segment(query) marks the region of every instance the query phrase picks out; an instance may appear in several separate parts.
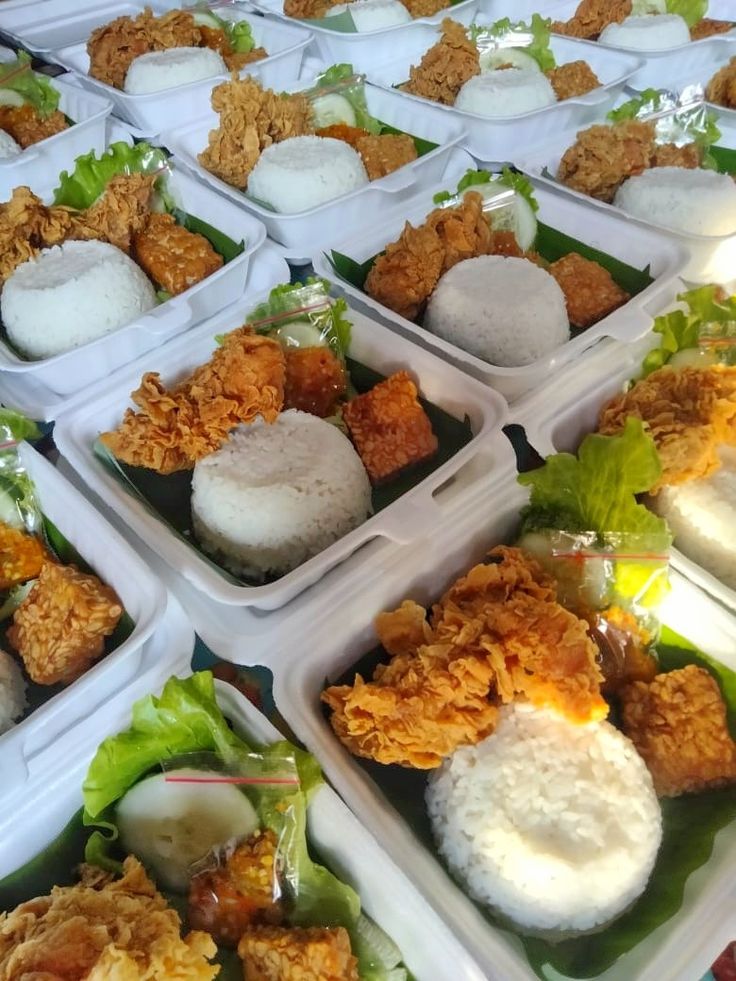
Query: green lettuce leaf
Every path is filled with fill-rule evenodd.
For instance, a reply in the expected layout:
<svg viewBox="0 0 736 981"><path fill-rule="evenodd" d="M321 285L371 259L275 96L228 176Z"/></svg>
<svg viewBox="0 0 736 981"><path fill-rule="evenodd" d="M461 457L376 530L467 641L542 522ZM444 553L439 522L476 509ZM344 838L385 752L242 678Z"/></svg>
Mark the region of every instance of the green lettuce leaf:
<svg viewBox="0 0 736 981"><path fill-rule="evenodd" d="M92 151L77 158L74 171L70 174L65 170L60 176L60 183L54 192L54 204L67 206L82 210L92 205L103 192L109 181L118 174L143 173L154 173L164 169L167 164L167 154L143 141L132 146L124 142L115 142L99 157Z"/></svg>
<svg viewBox="0 0 736 981"><path fill-rule="evenodd" d="M708 9L708 0L666 0L666 6L668 14L675 14L680 16L685 20L689 27L692 27L705 17Z"/></svg>
<svg viewBox="0 0 736 981"><path fill-rule="evenodd" d="M731 325L736 322L736 295L723 299L718 299L719 289L716 285L707 285L679 294L676 298L687 306L687 311L678 309L655 318L652 329L656 333L661 335L660 346L649 352L642 363L644 377L668 363L675 354L682 350L698 348L702 331L706 325L713 324Z"/></svg>
<svg viewBox="0 0 736 981"><path fill-rule="evenodd" d="M663 142L681 142L684 138L696 143L706 151L720 139L721 132L717 124L717 115L706 107L703 101L680 105L667 91L649 88L642 91L640 95L625 102L620 106L608 112L607 119L615 123L635 119L645 119L657 113L663 114L656 120L657 136Z"/></svg>
<svg viewBox="0 0 736 981"><path fill-rule="evenodd" d="M309 286L320 287L326 301L329 297L330 283L326 280L311 275L302 283L282 284L272 289L267 300L255 307L248 315L247 320L252 323L264 320L269 320L293 312L301 306L302 302L298 292ZM347 302L342 298L331 300L329 310L325 309L323 317L320 310L315 316L319 318L318 326L322 331L326 341L336 354L344 359L347 355L350 344L352 326L346 315L348 310ZM273 323L257 329L258 332L267 334L280 324Z"/></svg>
<svg viewBox="0 0 736 981"><path fill-rule="evenodd" d="M519 44L509 46L516 47L532 57L537 61L542 71L547 71L556 67L556 61L550 45L551 28L551 20L542 17L537 13L533 13L530 24L523 21L514 22L507 16L487 26L473 24L469 29L469 36L476 44L484 40L493 41L505 40L514 35L519 34Z"/></svg>
<svg viewBox="0 0 736 981"><path fill-rule="evenodd" d="M19 441L28 440L38 440L41 436L41 432L37 424L19 412L0 406L0 439L3 444L11 440Z"/></svg>
<svg viewBox="0 0 736 981"><path fill-rule="evenodd" d="M521 173L505 166L500 174L481 169L477 170L468 170L458 183L455 194L449 191L439 192L433 196L433 203L441 204L472 187L484 185L490 183L497 183L513 190L520 195L525 198L535 213L540 209L534 193L533 184Z"/></svg>
<svg viewBox="0 0 736 981"><path fill-rule="evenodd" d="M382 131L382 123L369 112L365 91L365 77L355 72L352 65L347 63L340 63L332 66L316 77L314 87L305 94L312 102L327 94L335 94L341 96L348 101L355 115L355 125L374 135L379 135Z"/></svg>
<svg viewBox="0 0 736 981"><path fill-rule="evenodd" d="M330 86L353 77L355 72L352 64L346 63L341 63L333 65L320 74L316 76L315 83L319 86Z"/></svg>
<svg viewBox="0 0 736 981"><path fill-rule="evenodd" d="M14 61L0 64L0 88L12 90L22 97L25 102L35 108L44 119L59 108L60 94L53 86L49 78L43 75L33 72L31 68L32 59L26 52L20 51Z"/></svg>

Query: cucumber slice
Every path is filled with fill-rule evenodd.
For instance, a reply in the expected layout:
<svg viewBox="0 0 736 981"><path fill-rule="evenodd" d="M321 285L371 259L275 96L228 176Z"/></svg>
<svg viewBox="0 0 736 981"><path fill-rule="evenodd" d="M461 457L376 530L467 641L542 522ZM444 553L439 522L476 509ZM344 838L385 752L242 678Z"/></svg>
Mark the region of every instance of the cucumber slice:
<svg viewBox="0 0 736 981"><path fill-rule="evenodd" d="M302 348L327 346L326 340L319 329L309 322L294 320L283 324L275 331L273 336L284 346Z"/></svg>
<svg viewBox="0 0 736 981"><path fill-rule="evenodd" d="M259 826L259 820L253 807L242 791L232 784L179 783L167 781L166 777L181 776L204 777L207 771L183 768L154 775L139 782L119 801L116 813L121 842L126 851L136 855L152 872L160 887L177 892L187 892L192 864L205 857L210 850L233 839L248 838Z"/></svg>
<svg viewBox="0 0 736 981"><path fill-rule="evenodd" d="M336 93L329 93L312 100L313 122L316 130L333 125L344 124L350 126L357 126L357 116L353 107L349 100L345 97Z"/></svg>
<svg viewBox="0 0 736 981"><path fill-rule="evenodd" d="M537 230L537 221L536 216L530 204L522 195L517 193L514 197L514 208L501 208L492 214L493 227L497 230L509 231L513 232L520 248L525 251L531 248L536 238ZM465 192L474 191L481 194L485 202L489 201L496 197L507 193L509 188L496 182L469 186Z"/></svg>
<svg viewBox="0 0 736 981"><path fill-rule="evenodd" d="M718 359L714 351L703 350L699 348L685 348L674 353L667 363L670 366L677 369L688 367L707 367L718 363Z"/></svg>
<svg viewBox="0 0 736 981"><path fill-rule="evenodd" d="M196 25L216 29L222 29L222 21L215 15L209 11L195 8L189 11L191 14Z"/></svg>
<svg viewBox="0 0 736 981"><path fill-rule="evenodd" d="M541 67L535 58L520 49L514 48L496 48L480 52L479 58L480 68L482 73L510 67L518 69L525 69L541 73Z"/></svg>
<svg viewBox="0 0 736 981"><path fill-rule="evenodd" d="M12 89L0 88L0 105L12 107L21 107L25 105L25 101L21 95Z"/></svg>
<svg viewBox="0 0 736 981"><path fill-rule="evenodd" d="M355 953L362 959L369 960L386 972L398 967L403 957L401 951L391 938L376 924L362 913L353 928Z"/></svg>
<svg viewBox="0 0 736 981"><path fill-rule="evenodd" d="M21 585L14 587L8 592L0 607L0 622L9 618L28 595L37 580L33 579Z"/></svg>

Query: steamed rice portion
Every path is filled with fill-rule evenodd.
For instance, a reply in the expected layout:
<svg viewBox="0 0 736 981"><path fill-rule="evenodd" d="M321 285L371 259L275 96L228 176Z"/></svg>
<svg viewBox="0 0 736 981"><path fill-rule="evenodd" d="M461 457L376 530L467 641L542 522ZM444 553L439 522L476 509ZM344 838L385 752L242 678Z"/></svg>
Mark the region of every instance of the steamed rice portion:
<svg viewBox="0 0 736 981"><path fill-rule="evenodd" d="M629 16L620 23L612 23L605 27L599 37L599 41L604 44L634 50L651 51L664 50L687 44L691 41L690 33L687 23L681 16L674 14L658 14L643 16Z"/></svg>
<svg viewBox="0 0 736 981"><path fill-rule="evenodd" d="M132 61L125 77L124 90L128 95L142 95L157 92L220 75L228 75L227 66L219 53L208 47L175 47L160 51L153 51L138 56Z"/></svg>
<svg viewBox="0 0 736 981"><path fill-rule="evenodd" d="M736 232L736 184L731 176L706 169L690 169L679 167L653 167L636 176L628 178L615 193L614 204L630 215L683 232L701 235L726 235Z"/></svg>
<svg viewBox="0 0 736 981"><path fill-rule="evenodd" d="M412 18L408 10L400 0L355 0L348 4L339 4L327 11L325 18L349 12L357 32L361 33L389 28L410 22Z"/></svg>
<svg viewBox="0 0 736 981"><path fill-rule="evenodd" d="M661 841L661 813L648 769L631 742L608 722L574 725L552 711L535 709L525 703L514 703L501 709L499 725L491 736L476 745L459 748L432 777L425 796L438 847L454 875L464 883L473 897L531 933L579 933L595 930L622 913L642 894L652 870Z"/></svg>
<svg viewBox="0 0 736 981"><path fill-rule="evenodd" d="M553 87L547 77L538 70L511 68L500 70L488 71L470 78L460 89L454 104L456 109L487 117L505 117L519 115L555 104L557 100Z"/></svg>
<svg viewBox="0 0 736 981"><path fill-rule="evenodd" d="M6 652L0 649L0 734L8 731L23 714L27 706L26 691L26 683L20 668L15 659Z"/></svg>
<svg viewBox="0 0 736 981"><path fill-rule="evenodd" d="M0 159L8 159L16 156L21 153L21 148L14 138L4 130L0 129Z"/></svg>

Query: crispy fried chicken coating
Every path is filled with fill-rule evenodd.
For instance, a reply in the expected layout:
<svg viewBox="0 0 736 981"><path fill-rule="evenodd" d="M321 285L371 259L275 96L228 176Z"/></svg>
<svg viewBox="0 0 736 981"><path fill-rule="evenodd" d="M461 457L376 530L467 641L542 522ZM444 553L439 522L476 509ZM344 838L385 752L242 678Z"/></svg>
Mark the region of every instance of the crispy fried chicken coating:
<svg viewBox="0 0 736 981"><path fill-rule="evenodd" d="M357 676L353 685L331 686L322 693L322 699L332 711L331 724L338 737L352 753L382 762L424 769L434 768L460 745L477 743L495 729L499 705L521 696L540 706L553 706L577 722L603 718L608 709L600 694L602 675L596 663L596 646L587 634L587 624L557 604L555 585L535 560L514 548L499 546L491 551L488 564L478 565L454 584L433 608L428 622L425 609L407 600L397 611L380 615L375 621L379 640L393 659L377 668L370 683Z"/></svg>
<svg viewBox="0 0 736 981"><path fill-rule="evenodd" d="M154 190L156 174L118 174L109 181L102 195L88 208L81 212L74 213L72 227L68 237L72 239L96 239L108 242L125 252L130 254L133 236L142 231L149 219Z"/></svg>
<svg viewBox="0 0 736 981"><path fill-rule="evenodd" d="M243 962L246 979L254 981L359 981L358 962L352 953L349 935L343 927L326 928L320 927L307 927L283 928L271 926L249 928L238 945L238 953Z"/></svg>
<svg viewBox="0 0 736 981"><path fill-rule="evenodd" d="M680 146L670 143L668 144L656 144L654 150L650 167L680 167L686 169L696 169L701 166L703 154L701 147L694 143L690 143Z"/></svg>
<svg viewBox="0 0 736 981"><path fill-rule="evenodd" d="M343 141L357 150L358 142L367 135L367 131L357 126L352 126L342 123L338 123L316 130L316 135L325 138L331 138Z"/></svg>
<svg viewBox="0 0 736 981"><path fill-rule="evenodd" d="M353 442L373 485L391 480L406 468L422 462L436 454L439 445L428 417L418 400L418 391L408 372L401 371L380 382L369 391L349 401L343 409L343 417Z"/></svg>
<svg viewBox="0 0 736 981"><path fill-rule="evenodd" d="M726 715L726 707L717 683L708 671L695 665L689 665L684 668L658 675L650 682L636 682L622 690L621 698L623 729L645 761L652 775L656 792L659 796L670 797L717 788L736 781L736 745L729 732Z"/></svg>
<svg viewBox="0 0 736 981"><path fill-rule="evenodd" d="M402 1L412 17L416 19L433 16L450 6L451 0L402 0Z"/></svg>
<svg viewBox="0 0 736 981"><path fill-rule="evenodd" d="M161 51L175 47L193 47L200 46L202 42L201 31L190 12L174 9L160 16L150 17L149 28L153 50Z"/></svg>
<svg viewBox="0 0 736 981"><path fill-rule="evenodd" d="M572 18L566 22L553 22L552 27L553 32L584 39L596 39L605 27L612 23L620 23L632 13L632 0L581 0Z"/></svg>
<svg viewBox="0 0 736 981"><path fill-rule="evenodd" d="M325 16L328 11L343 0L284 0L284 15L299 19L319 19Z"/></svg>
<svg viewBox="0 0 736 981"><path fill-rule="evenodd" d="M0 128L6 132L24 149L68 128L68 124L63 113L57 110L44 117L31 105L16 106L0 106Z"/></svg>
<svg viewBox="0 0 736 981"><path fill-rule="evenodd" d="M715 74L708 83L706 90L706 97L708 101L727 108L736 108L736 57L733 58Z"/></svg>
<svg viewBox="0 0 736 981"><path fill-rule="evenodd" d="M10 201L0 205L0 282L4 282L19 265L38 254L41 249L60 244L69 236L73 221L74 212L67 208L48 207L26 186L14 188Z"/></svg>
<svg viewBox="0 0 736 981"><path fill-rule="evenodd" d="M395 171L417 159L417 150L413 139L408 134L389 134L375 135L367 134L358 141L356 148L364 164L369 180L377 180Z"/></svg>
<svg viewBox="0 0 736 981"><path fill-rule="evenodd" d="M480 74L479 52L476 46L467 36L466 27L446 17L441 24L441 39L425 53L419 65L411 67L409 80L402 88L406 92L450 106L454 104L460 89L471 77Z"/></svg>
<svg viewBox="0 0 736 981"><path fill-rule="evenodd" d="M610 203L619 187L627 178L641 173L650 166L654 149L654 127L653 123L636 120L630 120L610 125L595 125L578 133L575 143L567 149L560 162L557 177L559 181L580 192Z"/></svg>
<svg viewBox="0 0 736 981"><path fill-rule="evenodd" d="M734 27L735 22L708 18L703 18L696 24L690 28L691 41L695 41L731 31Z"/></svg>
<svg viewBox="0 0 736 981"><path fill-rule="evenodd" d="M151 22L155 19L150 8L146 8L141 14L134 18L122 16L95 29L90 35L87 46L90 63L89 72L90 77L122 90L128 69L135 58L153 50L151 34Z"/></svg>
<svg viewBox="0 0 736 981"><path fill-rule="evenodd" d="M720 468L719 447L724 444L736 446L736 366L717 365L704 368L687 367L676 370L666 366L641 379L627 392L613 398L601 411L598 426L599 432L609 435L617 434L623 429L627 417L634 416L643 420L656 444L663 473L651 492L655 493L664 486L680 484L692 479L706 477Z"/></svg>
<svg viewBox="0 0 736 981"><path fill-rule="evenodd" d="M46 552L40 539L0 521L0 590L6 590L37 577L47 557Z"/></svg>
<svg viewBox="0 0 736 981"><path fill-rule="evenodd" d="M583 95L601 86L600 81L588 63L583 60L577 60L556 67L545 72L559 101Z"/></svg>
<svg viewBox="0 0 736 981"><path fill-rule="evenodd" d="M308 348L287 348L285 352L286 364L286 375L284 399L284 408L301 410L323 418L330 416L335 412L339 401L345 394L347 386L347 378L343 362L327 347L310 347Z"/></svg>
<svg viewBox="0 0 736 981"><path fill-rule="evenodd" d="M84 673L104 652L104 639L113 633L123 613L123 608L114 590L104 584L94 575L82 573L73 565L65 566L46 560L29 594L14 612L12 625L7 630L7 639L21 657L29 677L35 682L42 685L69 684Z"/></svg>
<svg viewBox="0 0 736 981"><path fill-rule="evenodd" d="M192 932L181 938L179 917L157 890L136 858L127 857L122 878L116 879L96 868L77 885L52 888L51 895L33 899L0 916L0 981L69 981L82 978L86 981L132 981L175 978L179 981L212 981L221 969L207 962L216 955L216 945L206 933Z"/></svg>
<svg viewBox="0 0 736 981"><path fill-rule="evenodd" d="M158 288L175 295L185 291L223 266L224 261L204 236L191 232L179 225L171 215L155 213L149 215L143 228L134 234L132 244L133 258Z"/></svg>
<svg viewBox="0 0 736 981"><path fill-rule="evenodd" d="M202 46L218 51L223 58L229 71L238 72L246 65L262 59L269 55L264 47L255 47L248 52L238 52L234 50L226 33L222 30L200 25L199 30Z"/></svg>
<svg viewBox="0 0 736 981"><path fill-rule="evenodd" d="M278 342L252 334L246 327L228 333L210 360L169 390L156 373L145 373L138 389L130 397L139 410L127 409L120 426L115 430L101 435L100 440L120 460L132 466L145 467L164 474L193 468L196 461L219 448L236 425L248 422L260 415L268 422L274 421L283 406L285 367L283 350Z"/></svg>
<svg viewBox="0 0 736 981"><path fill-rule="evenodd" d="M573 252L554 262L549 266L548 271L555 279L564 293L568 315L571 325L577 328L586 328L599 321L630 299L629 294L617 285L610 274L604 267Z"/></svg>

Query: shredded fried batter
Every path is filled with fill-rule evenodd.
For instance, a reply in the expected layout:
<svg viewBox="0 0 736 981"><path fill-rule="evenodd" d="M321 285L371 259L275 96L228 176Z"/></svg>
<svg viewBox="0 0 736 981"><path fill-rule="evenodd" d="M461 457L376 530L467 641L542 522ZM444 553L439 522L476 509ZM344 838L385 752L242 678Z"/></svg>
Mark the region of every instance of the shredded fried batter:
<svg viewBox="0 0 736 981"><path fill-rule="evenodd" d="M4 282L20 264L35 256L44 248L60 244L69 236L73 223L74 212L67 208L48 207L26 186L14 188L10 201L0 205L0 282Z"/></svg>
<svg viewBox="0 0 736 981"><path fill-rule="evenodd" d="M145 467L164 474L193 468L196 461L219 448L237 424L249 422L260 415L268 422L274 421L283 406L285 367L283 350L278 342L253 334L244 326L228 334L209 362L195 369L189 376L168 390L156 373L145 373L138 389L130 397L140 411L127 409L119 429L101 435L100 440L119 459L132 466Z"/></svg>
<svg viewBox="0 0 736 981"><path fill-rule="evenodd" d="M679 146L671 144L659 144L655 145L650 167L680 167L686 169L696 169L700 167L702 162L702 150L697 144L692 143Z"/></svg>
<svg viewBox="0 0 736 981"><path fill-rule="evenodd" d="M621 23L632 11L632 0L581 0L572 18L566 22L553 22L551 31L579 38L592 40L596 39L606 26L612 23Z"/></svg>
<svg viewBox="0 0 736 981"><path fill-rule="evenodd" d="M376 180L393 172L417 159L417 150L413 139L407 134L390 134L374 135L368 134L359 140L356 148L361 157L367 173L369 180Z"/></svg>
<svg viewBox="0 0 736 981"><path fill-rule="evenodd" d="M349 935L343 927L325 928L321 927L289 928L263 926L249 929L243 936L237 951L243 961L246 978L256 981L359 981L357 958L352 955Z"/></svg>
<svg viewBox="0 0 736 981"><path fill-rule="evenodd" d="M569 320L574 327L586 328L599 321L629 300L629 294L617 285L610 274L604 267L573 252L556 261L549 266L548 271L555 279L564 293Z"/></svg>
<svg viewBox="0 0 736 981"><path fill-rule="evenodd" d="M635 120L628 120L611 125L595 125L578 133L575 143L567 149L560 162L557 177L561 182L574 189L606 202L612 202L617 190L627 178L641 173L650 166L654 150L654 123Z"/></svg>
<svg viewBox="0 0 736 981"><path fill-rule="evenodd" d="M0 106L0 129L6 132L24 149L68 128L68 124L63 113L57 110L44 117L32 106L28 104L19 107L11 106Z"/></svg>
<svg viewBox="0 0 736 981"><path fill-rule="evenodd" d="M716 788L736 782L736 745L729 732L726 715L726 707L717 683L708 671L693 664L681 669L658 675L650 682L635 682L622 691L622 711L623 729L645 761L652 775L656 792L660 796L669 797Z"/></svg>
<svg viewBox="0 0 736 981"><path fill-rule="evenodd" d="M301 410L323 418L330 416L336 411L338 401L345 395L347 384L346 372L343 363L328 347L312 347L310 348L287 348L285 353L286 361L286 376L284 400L284 408Z"/></svg>
<svg viewBox="0 0 736 981"><path fill-rule="evenodd" d="M478 565L456 582L433 609L428 623L425 609L407 600L397 611L380 615L375 622L380 641L393 659L377 668L370 683L357 676L352 686L331 686L321 696L332 711L331 723L337 735L352 753L384 763L427 769L436 767L460 745L478 742L495 730L499 705L523 696L537 706L553 706L577 722L603 718L608 709L600 693L602 675L596 663L596 646L587 634L587 624L558 604L555 585L535 560L514 548L500 546L491 550L489 564Z"/></svg>
<svg viewBox="0 0 736 981"><path fill-rule="evenodd" d="M6 590L36 577L39 573L47 557L46 552L40 539L0 521L0 590Z"/></svg>
<svg viewBox="0 0 736 981"><path fill-rule="evenodd" d="M411 15L415 19L433 16L450 6L451 0L401 0Z"/></svg>
<svg viewBox="0 0 736 981"><path fill-rule="evenodd" d="M587 62L583 60L577 60L559 66L549 70L545 73L551 84L558 101L580 96L600 87L601 83L595 73Z"/></svg>
<svg viewBox="0 0 736 981"><path fill-rule="evenodd" d="M325 16L328 11L343 0L284 0L284 15L299 19L319 19Z"/></svg>
<svg viewBox="0 0 736 981"><path fill-rule="evenodd" d="M182 939L180 918L155 888L137 859L129 857L125 860L123 877L117 880L97 869L75 886L53 888L50 896L35 898L0 916L0 981L69 981L82 978L86 981L160 981L175 978L179 981L213 981L220 968L207 962L216 955L216 945L206 933L191 932Z"/></svg>
<svg viewBox="0 0 736 981"><path fill-rule="evenodd" d="M736 26L736 22L706 18L702 18L697 24L690 28L691 41L695 41L731 31Z"/></svg>
<svg viewBox="0 0 736 981"><path fill-rule="evenodd" d="M72 228L68 237L74 239L99 239L110 243L128 254L131 250L132 238L144 228L149 218L154 191L155 175L134 173L116 175L108 183L103 194L86 210L74 214Z"/></svg>
<svg viewBox="0 0 736 981"><path fill-rule="evenodd" d="M468 37L465 26L446 17L441 24L441 39L425 53L419 65L411 67L409 80L402 88L406 92L447 105L453 106L461 87L472 77L480 74L480 65L478 49Z"/></svg>
<svg viewBox="0 0 736 981"><path fill-rule="evenodd" d="M133 255L136 261L157 287L175 295L182 293L223 266L223 259L204 236L191 232L179 225L171 215L154 213L149 215L143 229L133 236Z"/></svg>
<svg viewBox="0 0 736 981"><path fill-rule="evenodd" d="M706 97L708 101L727 108L736 108L736 57L733 58L715 74L708 83L706 90Z"/></svg>
<svg viewBox="0 0 736 981"><path fill-rule="evenodd" d="M626 393L614 397L601 411L598 428L601 433L610 435L618 433L623 429L627 417L634 416L643 420L656 444L662 467L662 475L652 490L654 494L664 486L680 484L692 479L706 477L720 468L719 447L723 445L736 445L736 366L717 365L704 368L687 367L677 370L666 366L641 379Z"/></svg>

